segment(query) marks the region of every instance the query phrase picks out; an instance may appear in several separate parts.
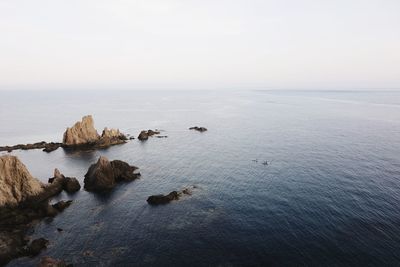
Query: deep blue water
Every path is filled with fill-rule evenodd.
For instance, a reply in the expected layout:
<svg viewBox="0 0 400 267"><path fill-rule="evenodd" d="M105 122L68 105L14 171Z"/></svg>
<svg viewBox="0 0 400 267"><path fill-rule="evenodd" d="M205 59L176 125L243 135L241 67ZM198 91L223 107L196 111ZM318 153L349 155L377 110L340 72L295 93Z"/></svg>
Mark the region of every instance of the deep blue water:
<svg viewBox="0 0 400 267"><path fill-rule="evenodd" d="M95 162L100 155L129 162L141 168L142 178L133 182L121 184L108 195L97 195L83 190L74 195L62 194L58 199L73 199L75 203L54 219L41 222L34 230L33 237L44 237L50 240L50 247L37 258L23 258L10 262L10 266L35 265L43 255L63 259L77 266L188 266L400 266L400 92L248 91L136 91L0 92L0 146L39 141L60 141L65 128L87 114L92 114L99 132L105 126L120 128L124 132L136 136L143 129L162 129L168 138L152 138L144 143L134 140L127 144L97 151L69 153L61 149L49 154L37 150L12 152L24 162L33 175L46 182L56 167L67 176L75 176L82 182L89 165ZM165 193L193 185L197 186L192 195L165 206L151 207L146 202L147 196L154 194ZM209 131L204 133L193 132L186 129L195 125L208 127Z"/></svg>

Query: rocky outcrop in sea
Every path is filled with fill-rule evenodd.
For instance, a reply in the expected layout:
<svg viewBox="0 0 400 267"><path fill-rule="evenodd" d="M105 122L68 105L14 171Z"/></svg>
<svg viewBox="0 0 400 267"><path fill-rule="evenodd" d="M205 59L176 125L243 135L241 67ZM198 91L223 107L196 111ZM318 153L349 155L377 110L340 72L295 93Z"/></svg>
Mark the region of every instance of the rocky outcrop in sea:
<svg viewBox="0 0 400 267"><path fill-rule="evenodd" d="M101 148L106 148L113 145L124 144L128 140L127 136L120 132L119 129L109 129L105 127L100 136L95 128L93 119L91 115L88 115L83 117L81 121L76 122L72 127L67 128L63 135L63 143L53 142L47 142L43 141L31 144L20 144L12 146L0 146L0 151L6 151L10 152L14 150L18 150L43 149L44 152L51 152L61 147L68 149L77 149L88 148L92 149Z"/></svg>
<svg viewBox="0 0 400 267"><path fill-rule="evenodd" d="M93 119L91 115L88 115L83 117L81 121L76 122L71 128L67 128L63 136L63 148L78 148L82 147L99 148L105 148L114 145L126 143L127 137L118 130L120 129L109 129L106 127L103 131L101 137L95 128Z"/></svg>
<svg viewBox="0 0 400 267"><path fill-rule="evenodd" d="M84 188L88 191L94 191L98 192L110 190L115 187L118 182L125 181L132 181L140 177L140 173L136 171L139 169L134 166L130 166L128 163L118 160L109 161L106 157L101 156L95 164L92 164L85 175L84 184Z"/></svg>
<svg viewBox="0 0 400 267"><path fill-rule="evenodd" d="M207 128L203 127L193 126L195 127L190 127L189 130L195 130L201 132L203 132L207 131Z"/></svg>
<svg viewBox="0 0 400 267"><path fill-rule="evenodd" d="M160 131L154 130L156 131L150 130L145 130L141 131L138 137L139 140L143 141L148 140L149 137L160 134Z"/></svg>

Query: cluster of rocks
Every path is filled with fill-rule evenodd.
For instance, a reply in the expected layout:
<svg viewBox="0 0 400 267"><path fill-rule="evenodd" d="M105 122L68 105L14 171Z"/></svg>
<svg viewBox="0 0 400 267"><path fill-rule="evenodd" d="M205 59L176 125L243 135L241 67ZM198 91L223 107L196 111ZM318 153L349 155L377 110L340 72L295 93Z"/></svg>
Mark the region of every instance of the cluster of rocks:
<svg viewBox="0 0 400 267"><path fill-rule="evenodd" d="M190 127L189 130L195 130L201 132L203 132L207 131L207 128L203 127L193 126L195 127Z"/></svg>
<svg viewBox="0 0 400 267"><path fill-rule="evenodd" d="M166 204L170 202L175 200L179 200L183 195L190 195L192 194L192 190L190 188L186 188L180 191L173 191L166 195L161 194L157 195L153 195L149 197L148 196L147 202L151 205L155 205Z"/></svg>
<svg viewBox="0 0 400 267"><path fill-rule="evenodd" d="M155 131L151 130L144 130L142 131L141 131L138 137L138 139L142 141L147 140L148 140L149 137L160 134L160 131L154 130Z"/></svg>
<svg viewBox="0 0 400 267"><path fill-rule="evenodd" d="M28 230L36 221L46 217L54 217L70 205L73 201L60 201L51 205L49 202L50 198L60 193L63 189L67 188L66 178L56 170L55 176L50 184L44 184L30 174L25 165L15 156L6 155L0 157L0 243L1 247L0 252L0 265L6 264L11 260L18 257L29 256L35 256L48 245L48 241L44 237L30 241L26 234Z"/></svg>
<svg viewBox="0 0 400 267"><path fill-rule="evenodd" d="M23 163L14 156L6 155L0 157L0 266L6 264L11 260L18 257L38 255L50 242L43 238L32 240L28 238L26 233L37 221L47 217L54 217L68 207L73 202L62 200L51 205L49 200L64 190L68 193L74 193L81 189L79 182L75 177L65 177L58 169L54 169L54 176L48 180L48 184L44 184L30 174ZM95 128L92 116L88 115L83 118L65 131L62 143L47 143L43 141L31 144L0 147L0 151L11 151L17 149L42 149L46 152L51 152L61 147L67 149L104 148L114 145L126 143L129 138L117 129L105 128L100 136ZM120 160L114 160L110 161L102 155L96 163L91 165L84 177L84 187L87 191L102 192L111 190L120 182L132 181L140 177L138 168ZM151 205L167 204L172 201L180 199L183 195L192 195L190 187L179 191L173 191L166 195L161 194L148 197L147 202ZM69 266L63 261L46 257L41 260L40 266ZM156 130L140 131L138 139L143 141L152 136L163 138L168 136L160 136L160 131ZM188 129L201 132L208 131L203 127L194 126Z"/></svg>
<svg viewBox="0 0 400 267"><path fill-rule="evenodd" d="M44 152L51 152L61 147L69 149L92 148L106 148L113 145L124 144L129 139L117 129L112 129L104 128L100 136L95 128L93 119L91 115L88 115L83 117L81 121L76 122L72 127L67 128L63 135L63 143L51 142L48 143L44 141L31 144L20 144L12 146L1 146L0 151L7 151L9 152L20 149L24 150L35 149L43 149Z"/></svg>
<svg viewBox="0 0 400 267"><path fill-rule="evenodd" d="M67 192L68 193L73 193L79 191L81 188L81 186L78 180L74 177L66 177L62 174L60 172L57 168L54 171L54 175L53 177L48 179L49 184L50 183L52 183L55 181L61 181L61 185L60 183L61 188Z"/></svg>
<svg viewBox="0 0 400 267"><path fill-rule="evenodd" d="M91 115L83 116L82 121L75 122L75 125L70 128L67 128L63 136L63 148L78 148L82 147L99 148L105 148L114 145L126 143L127 137L118 130L120 129L109 129L106 127L103 131L101 137L95 128L93 119Z"/></svg>

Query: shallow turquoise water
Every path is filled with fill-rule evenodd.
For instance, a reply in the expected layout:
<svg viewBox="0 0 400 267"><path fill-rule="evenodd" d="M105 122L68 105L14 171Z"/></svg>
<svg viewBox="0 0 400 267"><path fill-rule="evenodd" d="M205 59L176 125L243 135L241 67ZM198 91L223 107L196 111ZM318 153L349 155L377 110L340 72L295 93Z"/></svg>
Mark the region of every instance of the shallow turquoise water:
<svg viewBox="0 0 400 267"><path fill-rule="evenodd" d="M100 196L83 190L74 195L61 194L60 199L74 199L73 205L53 220L45 220L34 229L33 236L44 237L50 240L51 246L41 254L63 259L78 266L114 266L133 265L150 266L171 265L220 266L257 265L287 266L400 265L400 92L246 91L193 91L189 92L171 91L134 92L114 91L27 92L21 93L2 91L0 97L3 101L0 110L0 146L39 141L60 141L65 128L87 114L92 114L99 132L104 127L118 127L124 132L136 136L143 129L163 129L168 138L152 138L144 143L134 140L127 144L97 151L69 153L61 149L49 154L37 150L12 152L25 163L33 175L44 181L51 176L55 167L68 176L76 176L81 182L88 168L101 154L111 159L121 159L141 168L142 178L131 183L121 184L111 194ZM193 185L198 186L193 195L165 206L151 207L145 202L149 195L168 192ZM11 262L9 266L34 265L40 257L32 259L24 258ZM195 125L208 127L209 131L204 133L193 132L186 129ZM56 228L64 228L60 234Z"/></svg>

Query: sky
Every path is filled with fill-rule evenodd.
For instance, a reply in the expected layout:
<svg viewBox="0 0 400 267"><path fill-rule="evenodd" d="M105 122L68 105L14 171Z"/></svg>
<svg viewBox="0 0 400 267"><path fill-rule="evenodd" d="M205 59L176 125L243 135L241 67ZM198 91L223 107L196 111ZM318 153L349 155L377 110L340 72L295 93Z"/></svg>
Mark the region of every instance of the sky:
<svg viewBox="0 0 400 267"><path fill-rule="evenodd" d="M47 0L0 0L0 90L31 89L236 89L400 89L400 0L392 0L197 0Z"/></svg>

